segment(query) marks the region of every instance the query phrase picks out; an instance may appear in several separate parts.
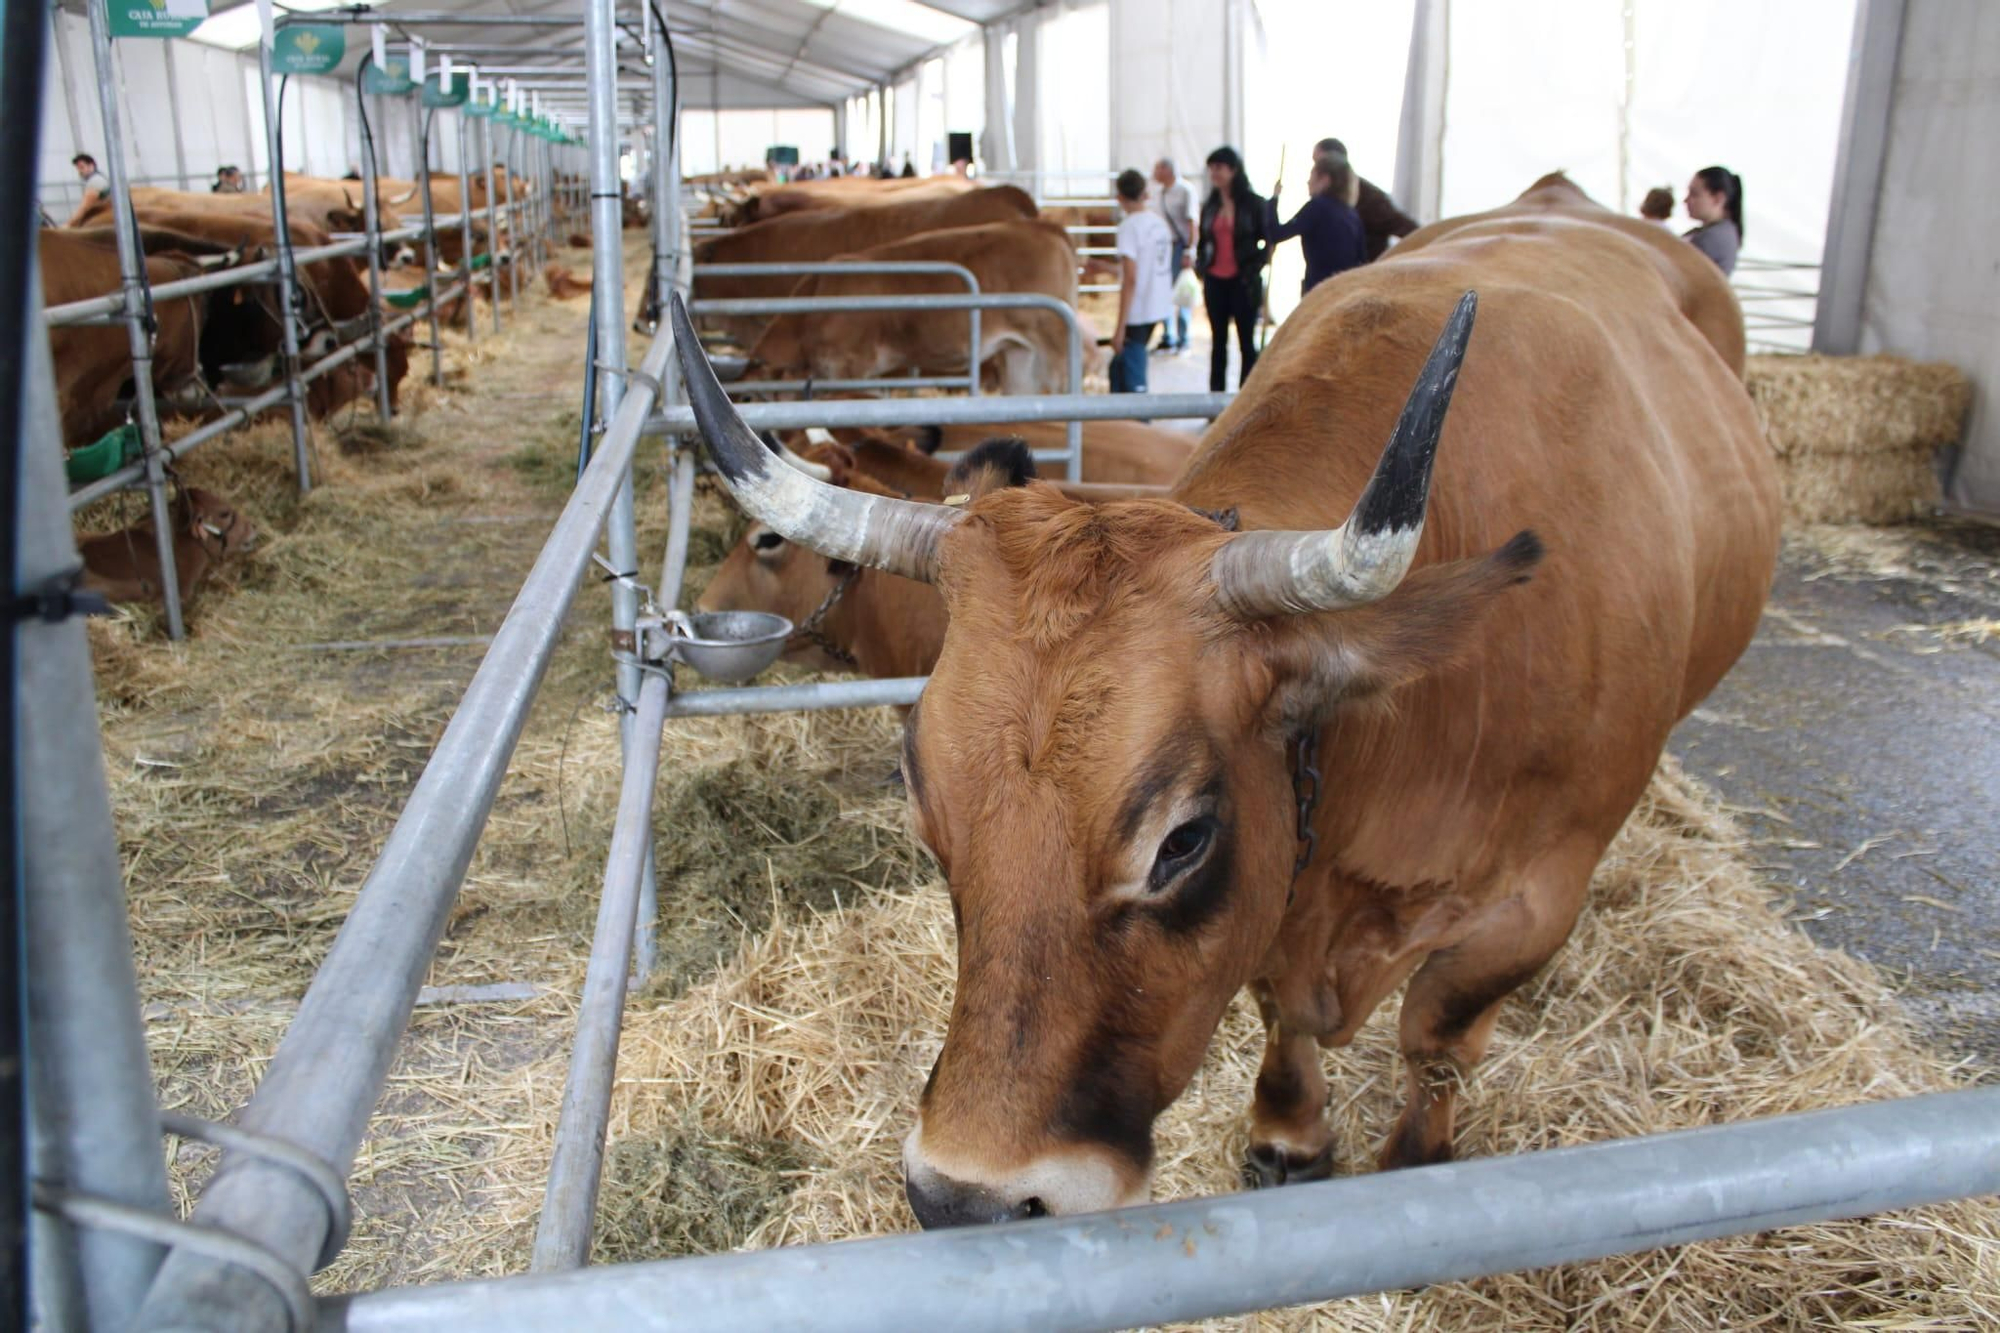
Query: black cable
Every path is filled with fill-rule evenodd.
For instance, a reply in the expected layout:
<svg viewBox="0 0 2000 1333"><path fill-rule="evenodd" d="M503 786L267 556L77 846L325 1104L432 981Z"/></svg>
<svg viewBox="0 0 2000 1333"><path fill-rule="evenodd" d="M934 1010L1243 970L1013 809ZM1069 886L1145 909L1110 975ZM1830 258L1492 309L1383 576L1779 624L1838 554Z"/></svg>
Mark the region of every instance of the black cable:
<svg viewBox="0 0 2000 1333"><path fill-rule="evenodd" d="M28 448L59 449L58 439L28 439L25 416L29 339L44 336L28 319L30 284L35 281L37 235L34 204L48 17L43 5L12 4L0 16L0 56L6 71L0 82L0 119L9 129L0 139L0 216L0 405L0 525L9 534L0 541L0 581L11 602L19 589L16 542L22 509L21 474ZM19 821L16 721L20 680L15 636L10 626L0 637L0 948L10 960L0 981L0 1327L30 1327L27 1257L29 1210L26 1085L25 919L21 827Z"/></svg>

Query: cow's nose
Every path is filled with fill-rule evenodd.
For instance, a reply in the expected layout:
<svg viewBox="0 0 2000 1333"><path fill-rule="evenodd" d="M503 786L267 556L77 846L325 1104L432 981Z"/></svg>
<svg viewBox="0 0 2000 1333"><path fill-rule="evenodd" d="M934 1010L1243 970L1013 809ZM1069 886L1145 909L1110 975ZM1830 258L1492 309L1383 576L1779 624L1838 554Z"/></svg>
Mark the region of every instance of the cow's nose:
<svg viewBox="0 0 2000 1333"><path fill-rule="evenodd" d="M1048 1210L1040 1198L1031 1196L1013 1202L989 1188L960 1182L933 1172L920 1174L906 1173L906 1194L914 1214L925 1230L1028 1219L1047 1215Z"/></svg>

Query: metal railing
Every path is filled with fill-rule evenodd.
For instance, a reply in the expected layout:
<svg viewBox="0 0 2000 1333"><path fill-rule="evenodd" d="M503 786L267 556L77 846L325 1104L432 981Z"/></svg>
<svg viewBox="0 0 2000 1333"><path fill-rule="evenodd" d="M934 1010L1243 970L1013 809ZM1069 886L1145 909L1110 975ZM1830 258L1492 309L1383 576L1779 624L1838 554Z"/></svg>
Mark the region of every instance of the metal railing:
<svg viewBox="0 0 2000 1333"><path fill-rule="evenodd" d="M1750 350L1775 353L1799 353L1809 350L1817 309L1819 264L1743 257L1739 261L1730 283L1743 309L1746 344ZM1785 284L1784 275L1809 275L1809 285L1794 287Z"/></svg>
<svg viewBox="0 0 2000 1333"><path fill-rule="evenodd" d="M923 274L953 276L963 281L969 294L980 294L978 279L965 265L942 261L829 261L806 263L705 263L693 265L693 277L698 281L704 277L781 277L786 276ZM808 390L847 391L868 389L907 390L922 388L965 388L972 397L980 394L981 310L976 306L969 311L970 329L968 375L889 379L737 381L728 386L731 396L804 392Z"/></svg>
<svg viewBox="0 0 2000 1333"><path fill-rule="evenodd" d="M906 296L853 296L711 299L689 302L691 315L774 315L846 312L874 312L1014 310L1039 310L1054 314L1063 319L1067 335L1066 364L1069 392L1074 396L1082 395L1084 334L1076 311L1067 302L1044 293L993 292L964 294L925 294ZM1073 478L1081 476L1082 446L1080 418L1068 422L1067 445L1063 452L1039 451L1035 456L1038 462L1065 462ZM976 355L968 373L976 380L980 369Z"/></svg>
<svg viewBox="0 0 2000 1333"><path fill-rule="evenodd" d="M450 288L428 292L411 317L384 319L380 250L383 242L422 238L429 256L438 227L429 212L429 170L422 152L417 156L419 184L425 198L426 224L380 233L372 145L364 135L364 233L329 244L295 251L290 241L283 174L274 177L269 194L275 253L272 258L153 286L149 282L127 175L111 37L101 6L89 6L89 25L99 97L121 285L119 291L46 310L45 328L124 322L128 330L133 372L133 412L143 457L71 492L70 510L142 482L149 492L166 630L174 640L185 634L167 493L166 463L276 407L290 408L295 472L301 493L311 489L306 406L307 386L367 351L374 355L377 411L390 415L387 357L390 335L423 316L431 318L433 377L443 383L436 311L460 292L470 293L475 249L469 185L461 164L461 216L442 229L460 231L462 262ZM279 387L227 405L221 416L168 444L164 439L152 369L152 333L146 322L155 305L238 286L268 284L276 286L282 380ZM365 333L309 365L299 355L297 300L299 265L363 255L368 257L369 308ZM259 68L270 161L281 161L268 43L259 43ZM497 209L489 187L487 253L495 330L499 329ZM526 201L510 198L510 231ZM437 286L436 263L428 263L426 281ZM477 303L467 301L469 337ZM465 161L462 113L459 160Z"/></svg>

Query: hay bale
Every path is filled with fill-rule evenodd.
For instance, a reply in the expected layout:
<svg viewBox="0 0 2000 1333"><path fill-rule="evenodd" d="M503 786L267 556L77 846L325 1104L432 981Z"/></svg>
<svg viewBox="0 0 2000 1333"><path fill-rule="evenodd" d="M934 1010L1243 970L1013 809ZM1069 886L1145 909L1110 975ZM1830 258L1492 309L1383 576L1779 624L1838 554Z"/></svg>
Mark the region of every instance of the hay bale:
<svg viewBox="0 0 2000 1333"><path fill-rule="evenodd" d="M1572 940L1543 974L1506 1006L1493 1050L1463 1103L1457 1145L1467 1157L1513 1153L1938 1090L1966 1076L1915 1040L1883 980L1863 963L1816 946L1784 921L1720 806L1668 760L1597 874L1593 899ZM919 881L827 915L783 913L709 981L627 1017L609 1136L611 1161L632 1161L631 1176L606 1172L599 1231L619 1257L824 1241L912 1228L901 1185L899 1144L946 1025L953 981L951 914L941 887ZM1226 1327L1342 1329L1541 1330L1651 1328L1991 1327L2000 1316L2000 1205L1986 1200L1278 1312ZM1238 998L1190 1088L1158 1124L1157 1197L1232 1192L1263 1035L1252 1003ZM1327 1053L1341 1172L1367 1172L1401 1100L1393 1006L1384 1006L1350 1049ZM510 1103L537 1103L498 1157L518 1173L483 1195L494 1253L456 1256L467 1267L497 1269L526 1244L555 1123L560 1056L531 1071ZM775 1193L761 1202L743 1195L751 1183Z"/></svg>
<svg viewBox="0 0 2000 1333"><path fill-rule="evenodd" d="M1826 522L1888 523L1906 521L1934 510L1942 498L1934 461L1938 451L1958 442L1970 401L1970 385L1958 368L1942 363L1920 363L1886 355L1850 357L1776 355L1749 357L1745 381L1779 465L1787 520L1792 524Z"/></svg>

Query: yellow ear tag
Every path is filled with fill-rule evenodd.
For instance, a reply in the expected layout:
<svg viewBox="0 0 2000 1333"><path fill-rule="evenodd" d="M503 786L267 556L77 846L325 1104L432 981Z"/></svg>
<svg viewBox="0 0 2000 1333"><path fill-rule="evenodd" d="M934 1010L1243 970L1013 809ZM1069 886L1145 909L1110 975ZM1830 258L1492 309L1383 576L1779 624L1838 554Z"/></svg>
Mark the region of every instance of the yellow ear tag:
<svg viewBox="0 0 2000 1333"><path fill-rule="evenodd" d="M966 505L972 497L968 493L944 497L943 503L948 506L958 507Z"/></svg>

